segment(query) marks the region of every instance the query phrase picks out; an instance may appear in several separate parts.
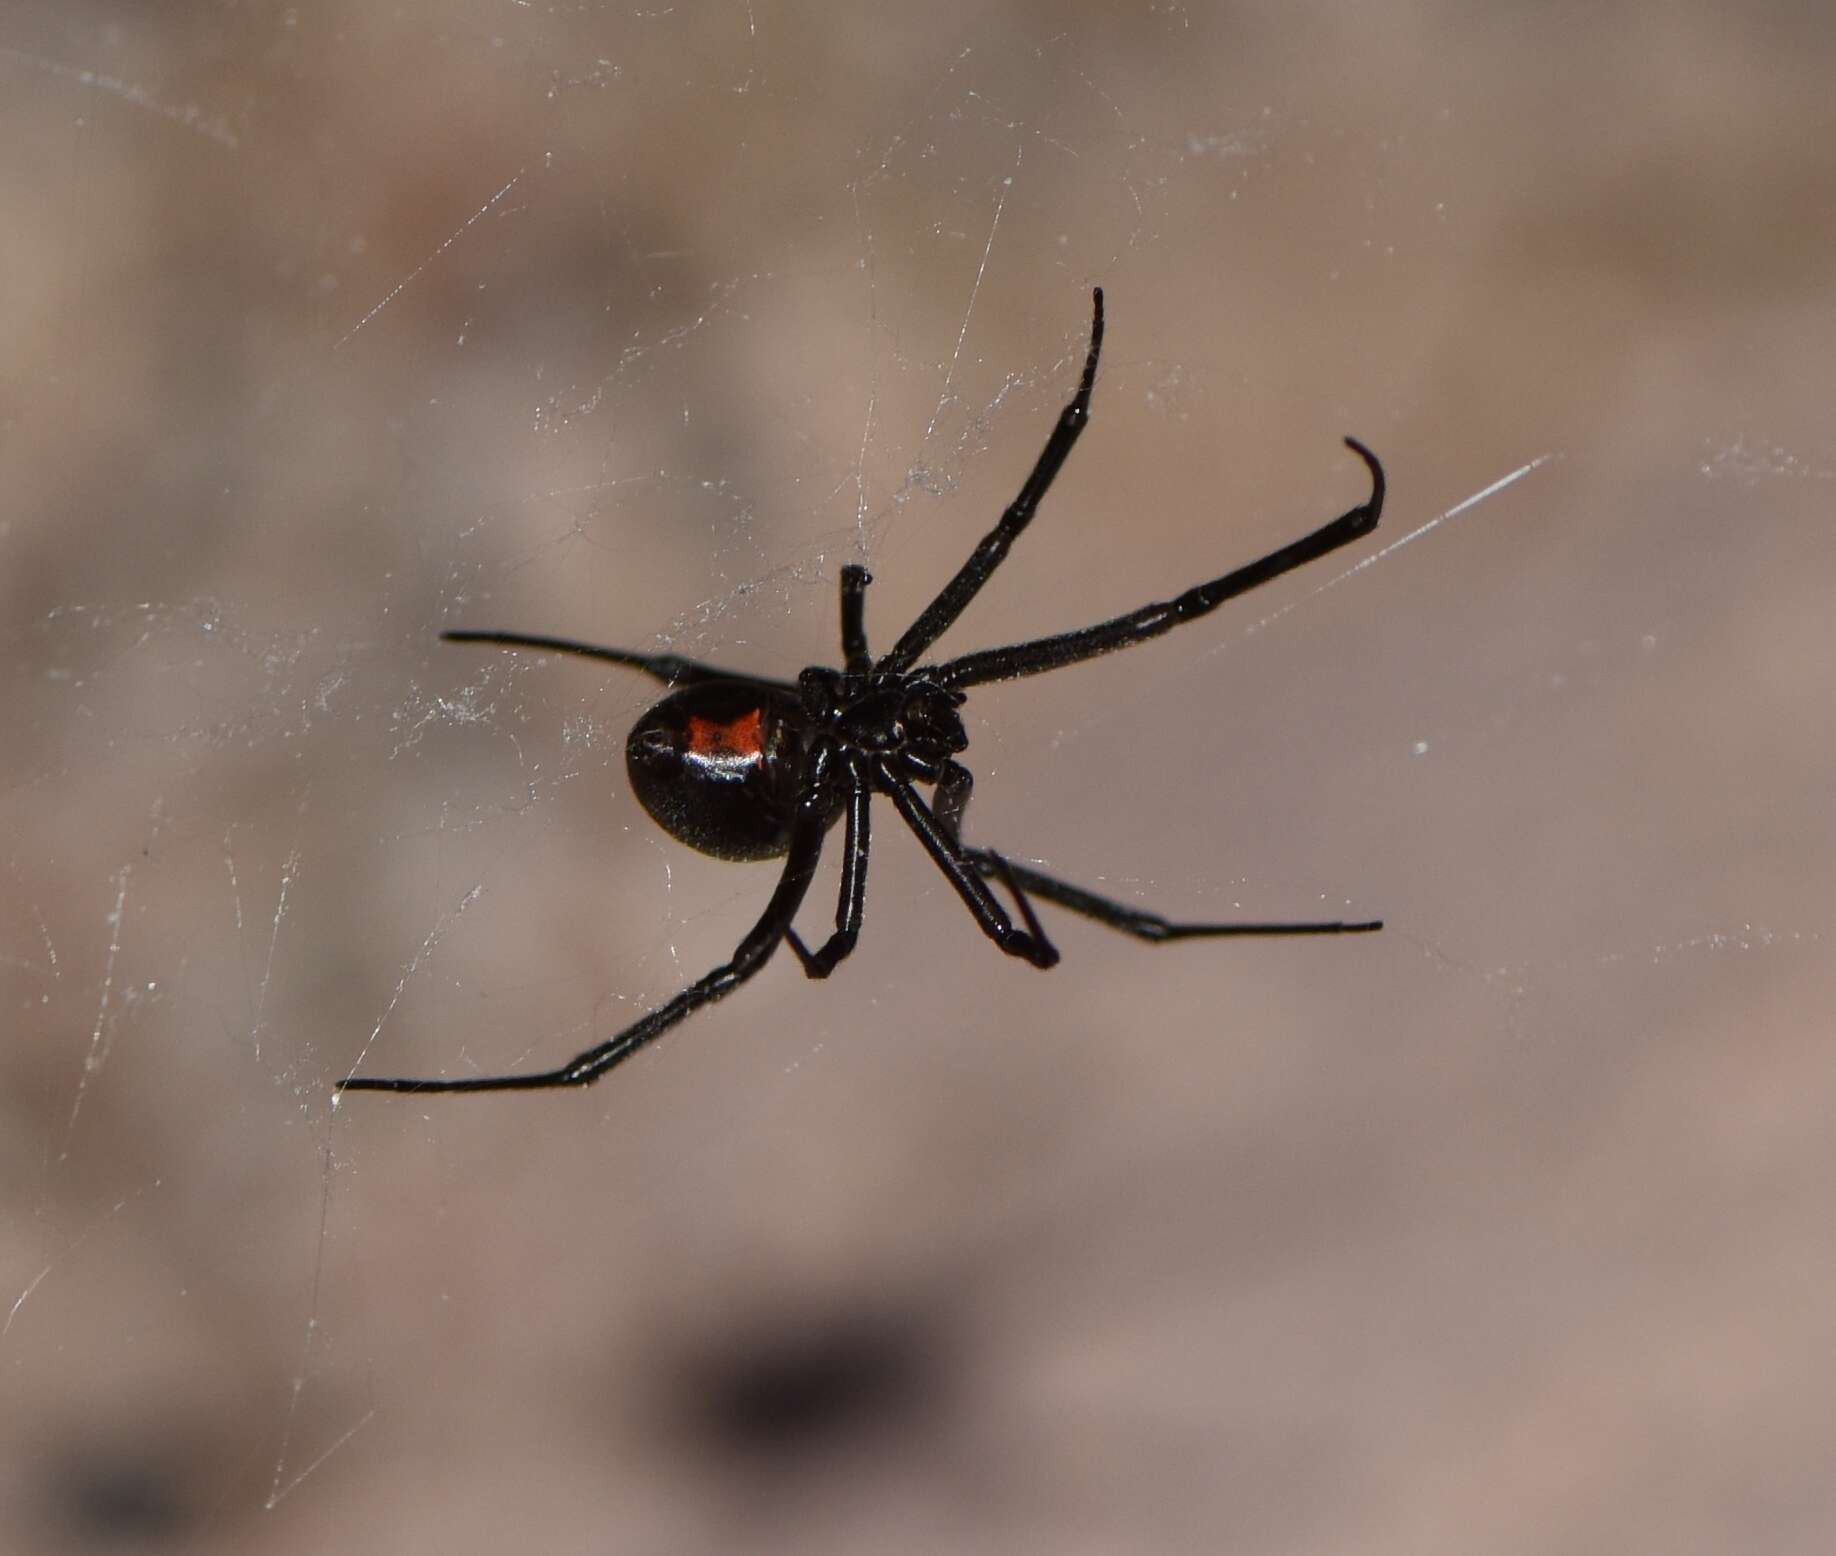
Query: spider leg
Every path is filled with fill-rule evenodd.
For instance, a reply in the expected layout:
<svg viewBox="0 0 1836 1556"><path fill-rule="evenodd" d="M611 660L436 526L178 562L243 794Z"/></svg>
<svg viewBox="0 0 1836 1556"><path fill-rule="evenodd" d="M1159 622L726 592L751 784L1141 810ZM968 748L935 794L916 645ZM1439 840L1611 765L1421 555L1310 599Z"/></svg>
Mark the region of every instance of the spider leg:
<svg viewBox="0 0 1836 1556"><path fill-rule="evenodd" d="M809 978L826 979L837 964L855 949L864 914L864 896L869 853L869 812L872 791L862 777L854 776L846 813L842 875L833 936L813 954L808 950L794 928L786 927L785 937Z"/></svg>
<svg viewBox="0 0 1836 1556"><path fill-rule="evenodd" d="M1001 878L1023 907L1029 894L1146 941L1160 942L1175 939L1362 933L1382 929L1382 920L1359 922L1329 921L1206 923L1172 921L1156 913L1126 905L1009 860L992 850L961 845L961 821L974 785L970 770L951 760L937 782L933 806L936 819L956 843L962 860L984 877Z"/></svg>
<svg viewBox="0 0 1836 1556"><path fill-rule="evenodd" d="M1366 464L1373 484L1369 499L1331 522L1253 563L1186 591L1171 601L1153 603L1103 623L1046 638L969 654L936 666L927 673L931 679L947 687L960 688L1049 671L1139 643L1210 613L1226 601L1363 537L1377 527L1385 495L1385 477L1377 457L1359 441L1348 437L1345 444Z"/></svg>
<svg viewBox="0 0 1836 1556"><path fill-rule="evenodd" d="M983 876L998 875L1042 899L1143 940L1156 942L1195 938L1371 933L1384 927L1381 920L1357 922L1327 921L1208 923L1171 921L1160 915L1114 901L1083 888L1013 863L988 849L965 848L961 857Z"/></svg>
<svg viewBox="0 0 1836 1556"><path fill-rule="evenodd" d="M841 618L841 636L846 668L851 673L864 673L872 669L864 625L864 592L873 579L864 567L852 564L842 567L840 586Z"/></svg>
<svg viewBox="0 0 1836 1556"><path fill-rule="evenodd" d="M672 687L719 680L754 682L796 691L789 683L725 671L675 654L649 654L588 644L552 636L495 631L452 630L441 633L442 641L458 643L483 643L512 648L528 648L592 658L635 668Z"/></svg>
<svg viewBox="0 0 1836 1556"><path fill-rule="evenodd" d="M967 768L952 760L947 760L935 786L932 808L939 825L947 833L960 856L984 877L995 876L1001 880L1018 906L1032 933L1045 939L1022 879L1028 872L1013 866L994 850L964 848L961 837L962 819L973 790L973 775Z"/></svg>
<svg viewBox="0 0 1836 1556"><path fill-rule="evenodd" d="M934 788L932 809L939 826L945 830L954 845L961 850L961 829L963 816L973 791L973 773L955 760L947 760Z"/></svg>
<svg viewBox="0 0 1836 1556"><path fill-rule="evenodd" d="M1060 960L1025 896L997 856L992 856L995 873L1004 875L1013 890L1027 928L1019 929L974 867L966 863L953 834L916 793L909 779L882 762L876 770L880 783L903 818L958 893L984 933L1004 951L1045 970Z"/></svg>
<svg viewBox="0 0 1836 1556"><path fill-rule="evenodd" d="M1089 420L1089 409L1104 331L1103 291L1097 287L1093 292L1093 313L1090 342L1079 388L1062 413L1034 467L1016 497L961 568L874 668L883 672L904 673L958 617L1005 558L1014 540L1027 526Z"/></svg>
<svg viewBox="0 0 1836 1556"><path fill-rule="evenodd" d="M752 976L765 964L787 931L816 871L824 836L824 818L814 806L806 806L798 812L783 873L761 917L728 960L660 1006L605 1041L581 1053L557 1069L542 1072L459 1079L347 1078L338 1085L339 1093L360 1090L419 1093L545 1089L588 1085L701 1007L724 997Z"/></svg>

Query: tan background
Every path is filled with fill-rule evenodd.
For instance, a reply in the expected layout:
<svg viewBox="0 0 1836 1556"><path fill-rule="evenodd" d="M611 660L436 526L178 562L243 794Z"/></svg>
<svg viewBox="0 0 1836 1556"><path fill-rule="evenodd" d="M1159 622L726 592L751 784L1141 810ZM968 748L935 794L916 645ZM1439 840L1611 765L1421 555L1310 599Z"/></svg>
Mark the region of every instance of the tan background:
<svg viewBox="0 0 1836 1556"><path fill-rule="evenodd" d="M1836 582L1836 120L1832 26L1816 6L1059 5L40 4L0 18L0 560L6 884L0 894L0 1549L241 1551L1814 1552L1836 1535L1831 730ZM620 749L646 683L609 670L439 646L442 626L504 626L685 651L780 674L833 655L839 566L872 563L871 630L886 647L1010 496L1073 381L1096 281L1112 310L1096 420L1044 515L944 648L958 651L1098 619L1257 556L1357 499L1351 431L1388 461L1394 501L1369 556L1538 458L1536 470L1323 593L1337 559L1154 647L973 700L974 836L1175 914L1384 914L1382 937L1152 949L1054 915L1065 963L1043 977L992 952L885 810L862 950L827 987L783 965L587 1094L327 1102L342 1073L471 1072L557 1063L721 959L769 894L771 870L704 862L657 834L627 793Z"/></svg>

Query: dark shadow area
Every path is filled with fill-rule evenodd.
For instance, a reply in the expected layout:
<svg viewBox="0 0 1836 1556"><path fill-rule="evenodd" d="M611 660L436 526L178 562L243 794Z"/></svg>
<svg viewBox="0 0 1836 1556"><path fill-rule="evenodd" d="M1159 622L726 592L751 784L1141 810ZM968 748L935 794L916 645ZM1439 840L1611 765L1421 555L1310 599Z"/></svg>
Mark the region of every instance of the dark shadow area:
<svg viewBox="0 0 1836 1556"><path fill-rule="evenodd" d="M922 1436L944 1415L958 1369L955 1350L937 1324L906 1311L863 1309L780 1314L768 1323L728 1336L676 1362L668 1385L669 1409L687 1444L742 1468L776 1471L821 1461L836 1453L883 1447L887 1437Z"/></svg>
<svg viewBox="0 0 1836 1556"><path fill-rule="evenodd" d="M41 1518L50 1548L63 1550L154 1548L183 1540L195 1527L195 1514L182 1490L182 1477L168 1457L156 1452L139 1452L125 1446L92 1445L86 1448L66 1448L53 1461L40 1494Z"/></svg>

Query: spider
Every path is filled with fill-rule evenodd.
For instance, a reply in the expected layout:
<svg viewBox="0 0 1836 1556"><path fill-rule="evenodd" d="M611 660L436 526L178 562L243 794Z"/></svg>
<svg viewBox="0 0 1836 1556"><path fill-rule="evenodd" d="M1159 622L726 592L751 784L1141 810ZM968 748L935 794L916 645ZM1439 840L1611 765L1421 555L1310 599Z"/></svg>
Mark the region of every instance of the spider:
<svg viewBox="0 0 1836 1556"><path fill-rule="evenodd" d="M337 1089L419 1093L546 1089L589 1085L705 1005L721 999L759 972L782 941L789 944L809 978L825 978L854 950L863 921L872 798L884 795L962 900L978 927L1002 951L1043 970L1060 959L1031 905L1034 896L1151 943L1201 937L1348 934L1379 930L1382 921L1181 923L1116 902L963 842L960 829L974 780L958 759L969 743L960 712L968 687L1051 671L1146 641L1212 612L1226 601L1365 536L1379 523L1386 478L1376 455L1354 438L1344 441L1368 469L1372 489L1366 502L1272 554L1180 594L1090 627L936 662L918 663L989 579L1033 517L1086 426L1104 331L1104 295L1098 287L1082 379L1019 493L950 581L885 654L870 654L863 620L868 571L848 564L840 572L840 628L844 668L806 667L794 683L721 670L674 654L646 654L546 636L497 631L448 631L443 640L576 654L641 670L670 690L634 724L625 749L632 790L653 820L678 840L717 859L785 862L762 916L725 962L628 1026L552 1070L459 1079L346 1078ZM833 935L812 952L792 925L815 875L827 832L843 822L841 881ZM1003 886L1018 910L1019 927L989 882Z"/></svg>

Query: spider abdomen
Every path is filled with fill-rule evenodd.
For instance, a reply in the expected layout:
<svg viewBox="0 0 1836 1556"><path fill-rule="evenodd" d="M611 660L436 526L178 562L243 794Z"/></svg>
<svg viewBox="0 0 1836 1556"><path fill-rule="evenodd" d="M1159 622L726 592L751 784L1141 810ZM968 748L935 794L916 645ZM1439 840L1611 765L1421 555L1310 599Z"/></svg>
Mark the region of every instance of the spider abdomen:
<svg viewBox="0 0 1836 1556"><path fill-rule="evenodd" d="M657 703L633 726L627 741L627 768L633 790L646 812L669 834L701 852L726 860L757 861L784 854L796 805L797 754L800 707L797 697L765 683L717 680L685 686Z"/></svg>

